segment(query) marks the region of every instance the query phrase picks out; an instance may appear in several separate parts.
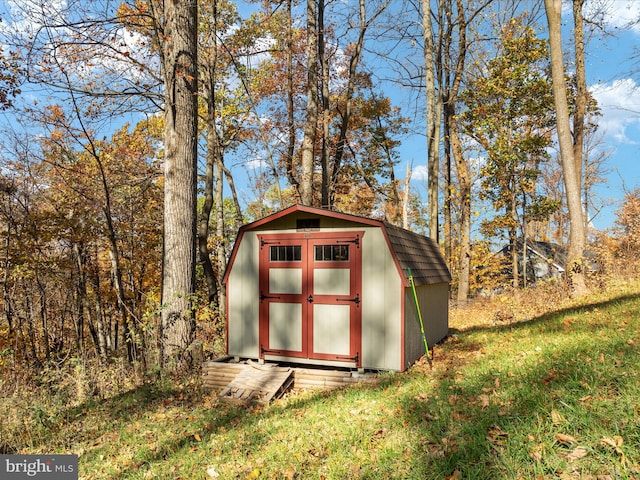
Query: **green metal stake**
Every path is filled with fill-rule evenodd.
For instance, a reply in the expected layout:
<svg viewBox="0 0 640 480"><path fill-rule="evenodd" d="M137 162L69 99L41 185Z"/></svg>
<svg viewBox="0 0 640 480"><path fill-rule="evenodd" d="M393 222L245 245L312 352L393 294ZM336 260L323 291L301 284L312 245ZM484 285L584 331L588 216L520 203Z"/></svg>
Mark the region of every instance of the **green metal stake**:
<svg viewBox="0 0 640 480"><path fill-rule="evenodd" d="M414 281L411 270L412 269L408 268L409 281L412 289L414 301L415 304L419 322L422 336L425 348L426 356L430 366L432 366L432 361L424 329L424 326L418 299Z"/></svg>

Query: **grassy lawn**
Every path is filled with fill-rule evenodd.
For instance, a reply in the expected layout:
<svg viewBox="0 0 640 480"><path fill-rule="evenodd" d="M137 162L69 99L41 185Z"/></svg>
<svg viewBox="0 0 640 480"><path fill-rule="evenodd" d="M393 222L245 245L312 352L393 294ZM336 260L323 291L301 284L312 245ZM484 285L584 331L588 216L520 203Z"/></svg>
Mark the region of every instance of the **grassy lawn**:
<svg viewBox="0 0 640 480"><path fill-rule="evenodd" d="M480 319L482 309L452 310L452 334L436 351L433 369L421 362L403 374L381 374L379 385L357 386L336 391L294 393L268 407L230 405L218 402L215 392L202 391L197 380L181 385L163 384L147 385L104 400L89 400L73 407L36 399L28 406L12 397L0 400L7 413L0 442L19 444L19 453L79 453L81 479L205 479L209 478L322 479L640 479L640 283L614 286L579 302L563 302L552 308L531 307L529 317L523 305L511 305L516 313L507 320Z"/></svg>

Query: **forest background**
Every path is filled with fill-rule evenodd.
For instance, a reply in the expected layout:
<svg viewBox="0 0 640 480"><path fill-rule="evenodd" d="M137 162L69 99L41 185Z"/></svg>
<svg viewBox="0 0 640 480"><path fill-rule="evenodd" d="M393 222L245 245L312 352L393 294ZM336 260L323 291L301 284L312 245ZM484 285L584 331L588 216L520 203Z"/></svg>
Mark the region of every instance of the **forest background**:
<svg viewBox="0 0 640 480"><path fill-rule="evenodd" d="M164 335L174 324L164 290L174 256L166 256L169 221L183 218L194 239L186 242L193 286L180 294L189 362L222 353L224 342L224 291L221 281L238 226L299 202L382 219L437 238L454 277L451 296L461 303L481 291L525 287L527 279L517 261L518 239L568 243L571 228L556 141L556 121L544 6L541 2L509 0L460 1L258 2L200 1L195 21L173 31L186 16L175 15L159 2L47 1L4 2L1 25L3 70L0 76L0 95L4 116L0 163L0 225L2 233L2 317L0 323L0 365L7 374L19 370L27 375L70 364L122 362L144 376L163 368ZM632 265L640 243L640 196L632 173L613 170L611 142L600 126L609 123L609 134L625 140L634 128L631 114L612 129L610 111L599 102L618 87L634 98L633 63L637 51L629 50L629 76L603 77L586 92L580 178L585 239L598 260L600 276ZM574 2L564 10L565 58L570 113L575 122L581 92L574 41L578 25L584 28L586 57L598 38L626 43L637 26L637 6L632 2L620 17L620 2ZM175 172L166 169L173 154L168 141L194 139L193 190L198 209L182 209L167 218L167 192ZM195 101L198 135L167 133L167 116L183 112L168 100L175 92ZM514 253L510 276L493 252L506 241ZM613 171L621 176L617 204L611 204L606 192ZM179 36L193 28L192 43L185 39L191 58L176 57ZM604 230L591 227L611 209ZM570 8L577 5L584 16L578 23Z"/></svg>

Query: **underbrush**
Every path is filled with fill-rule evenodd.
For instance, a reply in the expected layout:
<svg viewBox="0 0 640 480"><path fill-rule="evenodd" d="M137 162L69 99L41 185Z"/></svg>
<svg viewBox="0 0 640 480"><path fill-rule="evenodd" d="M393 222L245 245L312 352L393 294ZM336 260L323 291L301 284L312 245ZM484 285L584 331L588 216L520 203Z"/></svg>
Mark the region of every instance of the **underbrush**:
<svg viewBox="0 0 640 480"><path fill-rule="evenodd" d="M63 362L52 361L37 369L22 371L5 369L0 380L0 411L6 412L0 430L0 452L13 453L36 448L44 442L53 441L59 426L69 422L74 408L93 405L106 398L112 398L143 385L146 380L139 373L139 369L117 360L101 365L94 361L82 361L78 359L73 359Z"/></svg>

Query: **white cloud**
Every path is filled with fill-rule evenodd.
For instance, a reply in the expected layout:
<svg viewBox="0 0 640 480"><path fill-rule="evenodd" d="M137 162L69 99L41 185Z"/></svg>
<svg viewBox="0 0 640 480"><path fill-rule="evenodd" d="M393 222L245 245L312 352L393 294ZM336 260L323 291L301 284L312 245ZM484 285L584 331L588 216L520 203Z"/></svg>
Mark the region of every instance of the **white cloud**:
<svg viewBox="0 0 640 480"><path fill-rule="evenodd" d="M426 165L418 165L412 169L411 178L412 181L427 181L428 177L428 170Z"/></svg>
<svg viewBox="0 0 640 480"><path fill-rule="evenodd" d="M628 136L629 129L640 125L640 86L632 79L628 78L607 83L597 83L590 88L592 94L596 99L601 110L602 116L598 121L599 125L606 135L620 143L636 143L637 141Z"/></svg>
<svg viewBox="0 0 640 480"><path fill-rule="evenodd" d="M587 0L584 7L584 16L599 22L603 22L611 27L620 28L629 28L637 33L640 33L640 23L637 22L640 18L640 2L637 0Z"/></svg>
<svg viewBox="0 0 640 480"><path fill-rule="evenodd" d="M67 0L55 0L44 2L27 2L15 0L5 0L5 4L10 14L10 18L3 19L2 27L4 31L20 32L26 35L34 35L43 25L54 22L62 16L62 12L67 8Z"/></svg>

